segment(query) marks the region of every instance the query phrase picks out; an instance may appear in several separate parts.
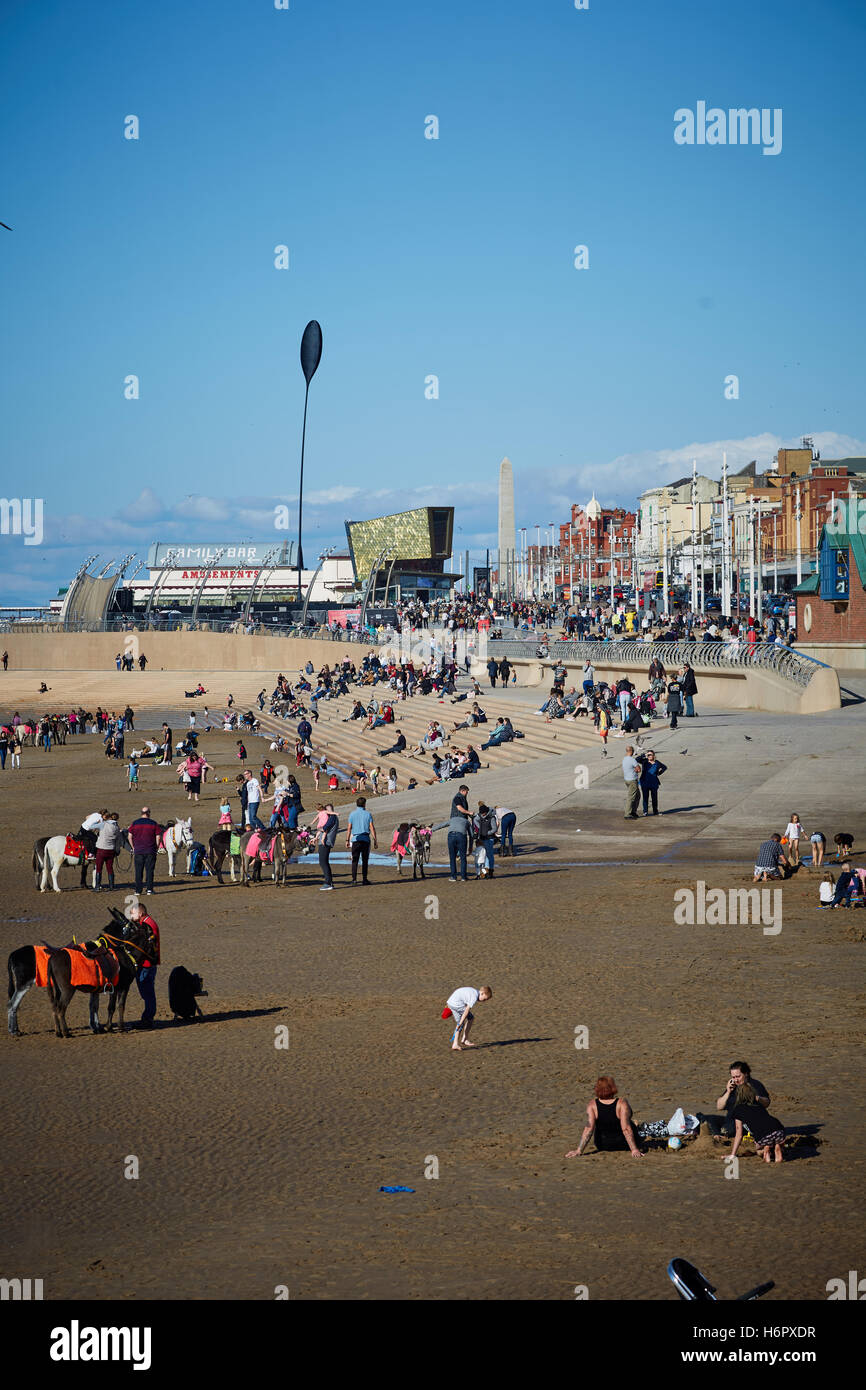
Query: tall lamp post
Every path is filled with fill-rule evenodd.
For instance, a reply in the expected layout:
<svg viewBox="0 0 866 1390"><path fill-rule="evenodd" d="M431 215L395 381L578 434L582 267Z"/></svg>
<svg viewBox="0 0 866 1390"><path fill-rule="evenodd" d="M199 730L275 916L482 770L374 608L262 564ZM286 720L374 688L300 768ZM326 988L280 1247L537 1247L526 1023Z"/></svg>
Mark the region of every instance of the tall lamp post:
<svg viewBox="0 0 866 1390"><path fill-rule="evenodd" d="M310 383L320 363L323 343L321 326L314 320L308 323L303 333L300 351L300 360L306 385L303 421L299 492L298 551L297 561L298 575L298 602L301 603L303 562L302 541L303 476L304 470L305 436L308 400Z"/></svg>

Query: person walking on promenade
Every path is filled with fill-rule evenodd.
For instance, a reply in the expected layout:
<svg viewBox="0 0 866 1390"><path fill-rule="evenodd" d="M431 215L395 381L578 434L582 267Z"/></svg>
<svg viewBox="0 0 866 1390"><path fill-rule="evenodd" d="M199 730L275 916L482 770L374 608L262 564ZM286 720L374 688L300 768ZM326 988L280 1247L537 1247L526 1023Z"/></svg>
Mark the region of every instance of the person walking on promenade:
<svg viewBox="0 0 866 1390"><path fill-rule="evenodd" d="M2 657L2 661L4 672L7 671L8 667L9 655L7 650L4 650Z"/></svg>
<svg viewBox="0 0 866 1390"><path fill-rule="evenodd" d="M159 839L164 829L150 817L149 807L143 807L141 816L129 826L128 835L134 858L135 884L135 894L140 895L144 884L146 896L152 895L153 891L155 865Z"/></svg>
<svg viewBox="0 0 866 1390"><path fill-rule="evenodd" d="M685 706L684 713L685 717L698 717L695 712L693 700L697 692L697 685L693 669L689 663L685 662L682 669L680 683Z"/></svg>
<svg viewBox="0 0 866 1390"><path fill-rule="evenodd" d="M491 657L487 663L487 670L491 688L495 690L499 667L495 658Z"/></svg>
<svg viewBox="0 0 866 1390"><path fill-rule="evenodd" d="M377 835L372 815L366 808L366 797L358 796L355 809L349 815L347 828L346 849L351 851L351 881L354 886L357 881L358 862L361 861L362 875L362 885L369 886L368 871L371 839L373 847L377 847Z"/></svg>
<svg viewBox="0 0 866 1390"><path fill-rule="evenodd" d="M339 821L332 804L328 803L323 808L327 815L323 823L317 830L316 836L319 864L323 874L323 884L319 891L331 891L333 887L333 878L330 866L330 854L336 843L336 838L339 828Z"/></svg>
<svg viewBox="0 0 866 1390"><path fill-rule="evenodd" d="M158 924L138 902L130 910L130 919L148 930L148 938L144 954L136 979L137 986L144 1004L141 1022L142 1028L152 1028L156 1010L156 1000L155 985L157 970L160 960L160 941Z"/></svg>
<svg viewBox="0 0 866 1390"><path fill-rule="evenodd" d="M658 792L660 778L668 767L657 759L654 750L648 750L646 757L641 763L639 782L642 797L644 818L649 814L649 803L652 802L652 815L658 815Z"/></svg>
<svg viewBox="0 0 866 1390"><path fill-rule="evenodd" d="M667 688L666 711L671 720L670 725L671 730L676 730L678 726L678 717L682 710L682 695L680 681L674 677L668 684Z"/></svg>
<svg viewBox="0 0 866 1390"><path fill-rule="evenodd" d="M634 749L633 745L628 745L622 761L623 776L626 788L626 807L624 819L638 819L637 809L639 802L639 787L640 765L634 757Z"/></svg>

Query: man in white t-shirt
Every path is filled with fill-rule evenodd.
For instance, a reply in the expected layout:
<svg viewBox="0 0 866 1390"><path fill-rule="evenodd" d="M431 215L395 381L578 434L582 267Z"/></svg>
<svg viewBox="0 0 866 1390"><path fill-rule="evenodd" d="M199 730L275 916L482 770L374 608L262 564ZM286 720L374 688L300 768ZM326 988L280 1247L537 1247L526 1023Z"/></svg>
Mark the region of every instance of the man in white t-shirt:
<svg viewBox="0 0 866 1390"><path fill-rule="evenodd" d="M468 1041L468 1035L474 1019L472 1008L478 1003L488 1001L492 996L492 987L483 984L479 989L464 987L458 989L447 1000L446 1007L456 1025L452 1037L452 1050L462 1050L467 1047L471 1048L477 1045Z"/></svg>
<svg viewBox="0 0 866 1390"><path fill-rule="evenodd" d="M248 770L244 775L246 784L247 798L247 825L252 829L262 830L266 828L258 817L258 810L262 800L262 791L260 783Z"/></svg>

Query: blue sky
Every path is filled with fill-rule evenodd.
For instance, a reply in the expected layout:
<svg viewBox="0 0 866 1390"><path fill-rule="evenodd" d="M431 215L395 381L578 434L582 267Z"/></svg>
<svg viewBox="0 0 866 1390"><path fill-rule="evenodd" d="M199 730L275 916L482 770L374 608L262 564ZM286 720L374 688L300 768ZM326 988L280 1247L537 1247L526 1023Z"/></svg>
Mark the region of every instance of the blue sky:
<svg viewBox="0 0 866 1390"><path fill-rule="evenodd" d="M866 9L854 0L707 5L595 0L578 12L572 0L294 1L282 12L269 0L150 0L144 5L3 2L0 110L5 154L0 216L3 319L0 409L3 495L44 497L46 538L40 547L0 535L1 603L47 600L91 551L118 556L159 540L270 538L274 504L296 500L303 387L297 348L307 320L322 322L325 354L311 390L305 504L305 551L343 538L343 521L432 501L456 505L455 550L495 545L497 464L506 453L514 464L518 526L565 519L570 501L633 502L639 490L698 466L717 475L724 446L735 466L813 433L825 456L866 451L860 311L864 298L863 73ZM783 109L783 151L766 157L759 146L676 146L673 112L697 105ZM124 117L139 116L140 139L123 139ZM124 378L140 377L140 400L124 399ZM276 245L289 245L290 269L274 269ZM573 268L575 245L589 247L589 269ZM725 400L724 378L738 375L740 399ZM424 139L426 116L439 117L439 140ZM439 376L439 399L425 400L425 377Z"/></svg>

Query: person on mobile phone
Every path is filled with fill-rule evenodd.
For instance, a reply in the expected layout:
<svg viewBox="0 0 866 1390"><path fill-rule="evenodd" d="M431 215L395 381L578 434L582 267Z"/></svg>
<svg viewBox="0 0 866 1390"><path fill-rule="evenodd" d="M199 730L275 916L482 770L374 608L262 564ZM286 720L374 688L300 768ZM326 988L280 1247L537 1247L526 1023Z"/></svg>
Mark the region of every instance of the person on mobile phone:
<svg viewBox="0 0 866 1390"><path fill-rule="evenodd" d="M724 1119L717 1115L706 1117L711 1134L733 1137L735 1133L735 1123L732 1113L738 1102L738 1093L743 1086L750 1086L755 1096L754 1103L769 1109L770 1096L763 1084L751 1075L749 1064L744 1061L736 1061L731 1064L725 1089L716 1101L716 1112L725 1111Z"/></svg>

